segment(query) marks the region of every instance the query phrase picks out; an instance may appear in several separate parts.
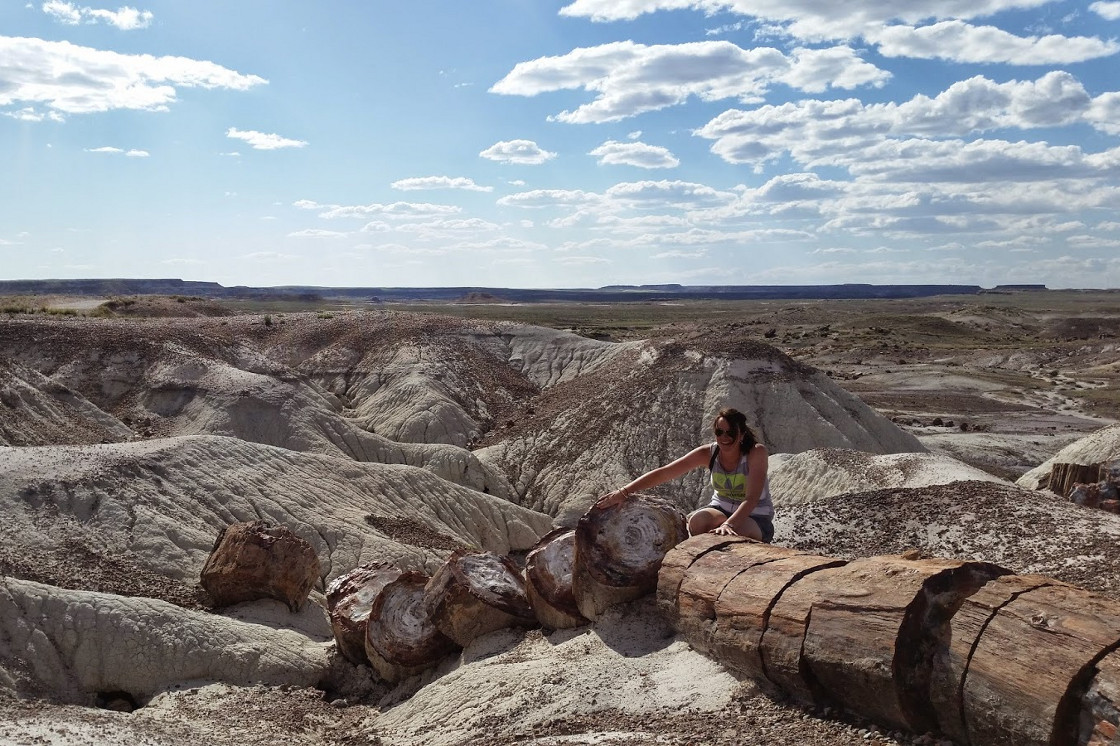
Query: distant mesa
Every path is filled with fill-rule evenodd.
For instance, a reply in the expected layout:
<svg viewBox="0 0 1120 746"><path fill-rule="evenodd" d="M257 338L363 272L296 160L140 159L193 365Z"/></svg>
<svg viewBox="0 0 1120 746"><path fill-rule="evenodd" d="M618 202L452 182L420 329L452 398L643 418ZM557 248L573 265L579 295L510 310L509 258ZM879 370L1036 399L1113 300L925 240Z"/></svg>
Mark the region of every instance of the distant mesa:
<svg viewBox="0 0 1120 746"><path fill-rule="evenodd" d="M339 300L357 302L429 302L480 303L507 302L660 302L674 300L705 300L914 298L941 295L971 295L1046 290L1045 285L1001 285L989 290L976 285L882 285L860 284L812 285L737 285L689 286L677 284L637 285L611 285L598 288L537 289L467 287L440 287L418 288L285 286L268 287L224 286L217 283L188 281L177 279L83 279L79 280L0 280L0 295L81 295L103 296L136 295L191 295L214 299L277 299L303 301Z"/></svg>

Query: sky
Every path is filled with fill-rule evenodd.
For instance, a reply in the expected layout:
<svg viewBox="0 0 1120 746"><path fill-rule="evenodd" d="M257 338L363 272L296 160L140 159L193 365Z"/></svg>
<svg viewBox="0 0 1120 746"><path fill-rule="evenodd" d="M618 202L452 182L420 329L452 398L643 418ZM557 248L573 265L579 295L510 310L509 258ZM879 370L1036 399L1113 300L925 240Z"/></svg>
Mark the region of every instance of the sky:
<svg viewBox="0 0 1120 746"><path fill-rule="evenodd" d="M0 0L0 279L173 278L253 286L590 288L611 285L1001 284L1040 283L1052 288L1120 288L1120 0L861 0L847 3L821 0L327 0L154 0L133 6Z"/></svg>

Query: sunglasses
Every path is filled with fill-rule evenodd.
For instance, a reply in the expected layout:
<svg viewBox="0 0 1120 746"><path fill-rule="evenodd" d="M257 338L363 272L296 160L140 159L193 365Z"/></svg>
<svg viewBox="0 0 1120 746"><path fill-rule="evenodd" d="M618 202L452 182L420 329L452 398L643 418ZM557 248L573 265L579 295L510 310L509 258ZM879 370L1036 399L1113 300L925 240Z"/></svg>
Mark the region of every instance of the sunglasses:
<svg viewBox="0 0 1120 746"><path fill-rule="evenodd" d="M716 437L721 437L727 435L733 437L737 434L737 430L731 429L726 430L719 428L715 428L714 433Z"/></svg>

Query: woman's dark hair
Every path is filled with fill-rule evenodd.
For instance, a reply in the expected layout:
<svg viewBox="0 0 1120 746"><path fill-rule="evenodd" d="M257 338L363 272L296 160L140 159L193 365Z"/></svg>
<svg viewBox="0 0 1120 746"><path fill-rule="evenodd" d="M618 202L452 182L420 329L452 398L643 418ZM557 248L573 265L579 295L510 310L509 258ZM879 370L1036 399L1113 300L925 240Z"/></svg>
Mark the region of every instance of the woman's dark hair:
<svg viewBox="0 0 1120 746"><path fill-rule="evenodd" d="M738 410L730 407L722 408L712 422L714 427L719 418L724 418L740 437L740 445L741 449L744 453L750 450L755 445L760 442L756 434L747 423L746 416Z"/></svg>

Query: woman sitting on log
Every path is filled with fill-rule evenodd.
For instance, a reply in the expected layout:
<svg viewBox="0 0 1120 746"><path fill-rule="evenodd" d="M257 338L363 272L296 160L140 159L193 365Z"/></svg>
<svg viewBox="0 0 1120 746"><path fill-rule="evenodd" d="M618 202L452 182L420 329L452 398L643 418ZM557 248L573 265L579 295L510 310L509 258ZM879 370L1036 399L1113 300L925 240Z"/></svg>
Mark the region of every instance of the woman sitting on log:
<svg viewBox="0 0 1120 746"><path fill-rule="evenodd" d="M596 507L605 508L623 501L632 493L649 489L681 476L694 469L705 467L711 470L711 483L714 493L710 504L688 515L688 529L691 536L707 532L748 537L769 543L774 535L772 502L767 480L768 452L748 425L744 414L733 408L725 408L719 412L713 423L715 442L698 447L670 463L643 474L626 485L599 498Z"/></svg>

